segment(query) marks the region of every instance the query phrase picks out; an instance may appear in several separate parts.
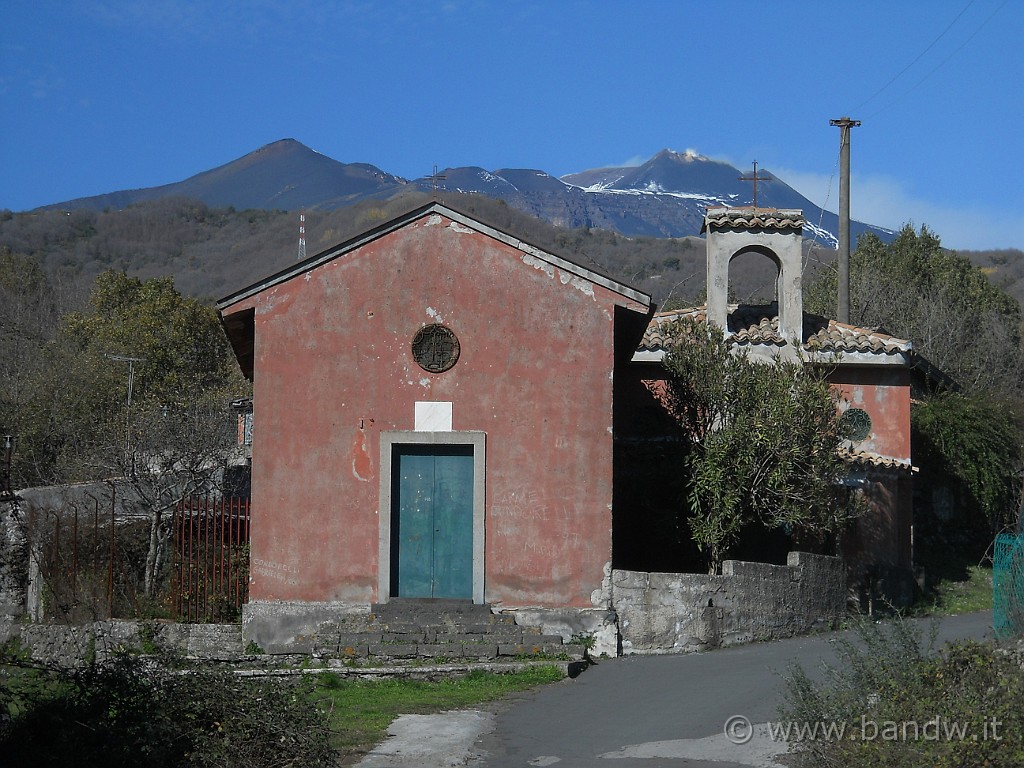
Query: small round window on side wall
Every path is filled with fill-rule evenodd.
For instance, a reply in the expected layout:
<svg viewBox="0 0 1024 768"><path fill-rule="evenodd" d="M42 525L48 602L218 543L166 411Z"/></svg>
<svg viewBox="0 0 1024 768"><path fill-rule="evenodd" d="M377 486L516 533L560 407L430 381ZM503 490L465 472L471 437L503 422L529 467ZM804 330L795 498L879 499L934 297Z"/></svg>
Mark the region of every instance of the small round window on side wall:
<svg viewBox="0 0 1024 768"><path fill-rule="evenodd" d="M840 416L840 424L844 431L844 437L854 442L859 442L864 440L870 435L872 424L870 416L865 410L858 408L849 408Z"/></svg>
<svg viewBox="0 0 1024 768"><path fill-rule="evenodd" d="M449 370L457 363L460 353L460 343L454 332L445 326L438 324L432 324L419 329L412 342L412 353L415 360L424 370L435 373L440 373Z"/></svg>

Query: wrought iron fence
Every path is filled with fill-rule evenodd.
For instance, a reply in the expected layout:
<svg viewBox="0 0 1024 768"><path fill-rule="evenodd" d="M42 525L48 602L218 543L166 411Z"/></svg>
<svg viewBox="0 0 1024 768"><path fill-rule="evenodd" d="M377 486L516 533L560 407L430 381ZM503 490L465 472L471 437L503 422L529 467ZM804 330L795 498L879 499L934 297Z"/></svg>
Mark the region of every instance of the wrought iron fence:
<svg viewBox="0 0 1024 768"><path fill-rule="evenodd" d="M248 595L250 506L248 498L229 497L225 498L202 497L182 500L174 512L173 531L175 553L172 577L172 593L173 613L178 620L188 622L224 622L237 620Z"/></svg>
<svg viewBox="0 0 1024 768"><path fill-rule="evenodd" d="M40 621L57 620L75 623L110 618L132 618L151 608L146 603L142 581L149 542L149 522L145 519L116 513L112 499L89 495L72 502L58 505L26 506L21 518L22 532L27 543L28 563L28 609L33 619Z"/></svg>
<svg viewBox="0 0 1024 768"><path fill-rule="evenodd" d="M995 540L993 566L993 627L996 639L1007 639L1024 635L1024 534L1017 535L999 534Z"/></svg>

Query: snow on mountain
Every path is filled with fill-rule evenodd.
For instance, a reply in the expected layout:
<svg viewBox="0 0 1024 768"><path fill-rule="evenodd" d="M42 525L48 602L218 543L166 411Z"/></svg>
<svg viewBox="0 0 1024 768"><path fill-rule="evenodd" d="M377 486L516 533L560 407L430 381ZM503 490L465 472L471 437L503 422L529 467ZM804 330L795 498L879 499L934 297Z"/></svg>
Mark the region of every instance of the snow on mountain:
<svg viewBox="0 0 1024 768"><path fill-rule="evenodd" d="M748 174L726 163L715 161L691 149L680 152L664 149L640 165L591 169L556 178L539 169L488 169L472 166L446 169L437 176L408 181L365 163L340 163L289 138L263 147L236 160L177 183L147 189L123 191L57 204L46 208L122 208L139 201L174 196L194 197L214 206L294 210L305 209L331 210L369 199L385 199L412 185L429 193L435 186L446 191L489 196L560 226L610 229L627 236L678 237L699 235L706 207L751 205L753 196L752 183L739 178ZM758 206L802 209L807 222L805 235L834 246L839 223L835 214L824 212L767 170L759 167L758 174L769 178L758 183ZM853 237L868 229L888 240L893 234L887 230L855 222L850 224Z"/></svg>

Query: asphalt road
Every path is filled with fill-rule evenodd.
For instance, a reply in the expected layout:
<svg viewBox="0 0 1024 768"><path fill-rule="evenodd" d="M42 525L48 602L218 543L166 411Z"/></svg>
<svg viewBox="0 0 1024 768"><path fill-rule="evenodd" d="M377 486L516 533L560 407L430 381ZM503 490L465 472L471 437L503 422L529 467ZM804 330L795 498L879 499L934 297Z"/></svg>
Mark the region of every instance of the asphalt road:
<svg viewBox="0 0 1024 768"><path fill-rule="evenodd" d="M557 766L561 768L661 768L665 766L693 768L769 768L778 764L773 756L786 751L785 745L774 742L756 725L774 721L784 690L783 674L795 662L809 671L834 658L831 641L836 633L744 646L700 654L661 656L635 656L600 661L575 679L529 692L503 703L493 714L493 728L479 736L470 755L449 754L452 763L491 768L525 768L529 766ZM937 640L991 637L991 612L942 619ZM728 719L742 717L754 726L754 736L747 744L734 744L722 732Z"/></svg>

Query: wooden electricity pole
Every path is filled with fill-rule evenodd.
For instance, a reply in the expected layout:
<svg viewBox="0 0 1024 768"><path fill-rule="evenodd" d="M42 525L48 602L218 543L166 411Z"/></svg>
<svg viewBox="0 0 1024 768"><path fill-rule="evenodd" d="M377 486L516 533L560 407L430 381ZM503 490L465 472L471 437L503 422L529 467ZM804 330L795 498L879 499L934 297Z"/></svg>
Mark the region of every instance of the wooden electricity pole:
<svg viewBox="0 0 1024 768"><path fill-rule="evenodd" d="M850 128L861 125L860 121L846 117L830 120L830 126L837 126L841 128L840 159L839 229L838 238L838 259L839 263L838 282L838 296L837 319L843 323L850 323L850 145Z"/></svg>

